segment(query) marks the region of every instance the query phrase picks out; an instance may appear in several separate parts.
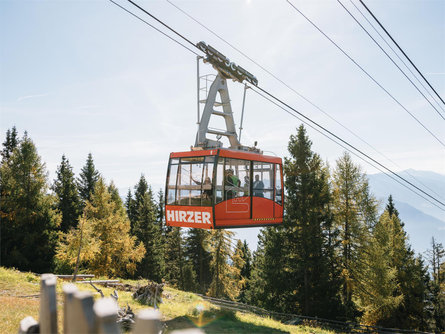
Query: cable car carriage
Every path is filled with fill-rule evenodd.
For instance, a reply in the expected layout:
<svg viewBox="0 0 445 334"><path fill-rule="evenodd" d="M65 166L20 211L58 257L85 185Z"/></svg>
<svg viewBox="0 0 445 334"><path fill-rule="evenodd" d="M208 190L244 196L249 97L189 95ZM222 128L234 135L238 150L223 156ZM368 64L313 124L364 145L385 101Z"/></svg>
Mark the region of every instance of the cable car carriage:
<svg viewBox="0 0 445 334"><path fill-rule="evenodd" d="M210 62L218 73L207 94L201 119L198 112L199 127L194 146L191 151L171 153L168 166L165 205L166 222L168 226L212 229L219 228L254 227L281 224L283 219L283 175L281 158L264 155L255 147L247 147L240 144L235 128L227 86L227 78L241 82L245 80L257 86L257 81L255 77L240 67L232 63L223 55L203 42L197 44L207 55L203 62ZM208 128L211 115L224 117L226 127L225 131ZM230 148L222 148L222 143L218 140L223 136L227 137L230 143ZM217 141L207 138L207 134L217 135ZM213 110L215 106L221 107L222 111ZM215 100L219 93L220 101Z"/></svg>

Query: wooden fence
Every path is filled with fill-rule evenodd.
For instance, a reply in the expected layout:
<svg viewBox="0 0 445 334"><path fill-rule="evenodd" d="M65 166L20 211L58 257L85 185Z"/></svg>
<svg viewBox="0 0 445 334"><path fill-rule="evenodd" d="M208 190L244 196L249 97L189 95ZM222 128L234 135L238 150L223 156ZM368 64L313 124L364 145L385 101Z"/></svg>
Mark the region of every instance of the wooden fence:
<svg viewBox="0 0 445 334"><path fill-rule="evenodd" d="M122 333L121 327L117 324L118 306L115 299L111 298L101 298L95 302L91 293L86 291L79 291L74 284L64 284L63 289L63 333L68 334L115 334ZM40 306L39 323L32 317L25 317L20 323L18 334L32 333L53 334L59 333L58 323L57 300L56 290L57 276L50 274L43 274L41 277L40 296ZM132 332L134 334L158 334L163 332L162 314L157 310L147 308L140 311L136 314L135 321ZM204 332L199 329L184 330L172 331L171 334L203 334Z"/></svg>
<svg viewBox="0 0 445 334"><path fill-rule="evenodd" d="M333 320L321 318L285 313L271 311L258 307L242 303L224 299L220 299L198 294L203 299L221 308L236 312L253 313L263 317L269 317L281 321L282 323L294 325L303 324L307 324L319 327L324 327L328 329L332 329L344 333L361 333L384 334L392 334L396 333L405 334L429 334L431 333L414 330L410 330L394 328L387 328L376 326L370 326L358 323Z"/></svg>

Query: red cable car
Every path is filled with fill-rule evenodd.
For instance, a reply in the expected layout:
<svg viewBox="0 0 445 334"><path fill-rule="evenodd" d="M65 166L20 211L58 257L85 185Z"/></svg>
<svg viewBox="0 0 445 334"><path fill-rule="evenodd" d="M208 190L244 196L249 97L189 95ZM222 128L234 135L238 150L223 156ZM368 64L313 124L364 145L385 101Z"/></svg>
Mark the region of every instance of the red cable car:
<svg viewBox="0 0 445 334"><path fill-rule="evenodd" d="M171 153L167 177L166 198L166 221L168 226L190 227L210 229L219 228L254 227L281 224L283 217L283 192L282 163L280 158L254 153L224 149L213 149L196 151Z"/></svg>
<svg viewBox="0 0 445 334"><path fill-rule="evenodd" d="M281 224L283 219L283 175L281 158L263 155L261 151L255 147L247 147L240 144L236 131L226 82L228 78L241 82L245 80L257 86L257 79L242 68L232 63L222 54L201 41L198 45L207 55L205 62L210 62L218 73L206 95L204 111L200 120L198 111L199 127L195 144L191 151L170 153L165 194L165 208L166 222L168 226L214 229L219 228L254 227ZM224 117L226 127L225 131L208 128L211 115ZM230 143L229 149L222 148L222 143L218 140L223 136L227 137ZM216 135L217 141L207 138L207 134ZM215 100L219 93L220 101ZM215 106L223 110L214 110Z"/></svg>

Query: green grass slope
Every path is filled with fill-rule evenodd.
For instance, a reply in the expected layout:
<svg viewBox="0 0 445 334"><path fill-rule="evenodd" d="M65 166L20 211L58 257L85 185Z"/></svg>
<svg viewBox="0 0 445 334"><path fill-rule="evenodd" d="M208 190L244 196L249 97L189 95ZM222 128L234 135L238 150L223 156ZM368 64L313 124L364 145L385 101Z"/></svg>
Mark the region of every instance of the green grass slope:
<svg viewBox="0 0 445 334"><path fill-rule="evenodd" d="M168 333L173 330L192 328L200 328L207 334L232 333L241 334L264 333L278 334L285 333L305 333L326 334L335 332L313 327L286 325L272 319L258 316L254 314L222 310L192 293L184 292L167 286L164 290L163 297L163 302L160 307L165 325L164 333ZM38 320L39 308L39 292L40 286L39 277L31 273L24 273L14 270L0 267L0 303L2 310L0 314L0 334L17 333L20 320L27 316L31 316ZM120 307L129 305L136 314L138 310L148 307L132 299L131 292L118 291L119 298L118 302ZM62 333L63 315L63 306L62 285L67 282L58 279L57 290L59 307L58 318L59 328ZM97 298L101 297L89 284L77 284L79 290L88 290ZM112 288L99 287L106 297L113 292ZM146 285L145 281L130 281L126 280L123 282L135 285Z"/></svg>

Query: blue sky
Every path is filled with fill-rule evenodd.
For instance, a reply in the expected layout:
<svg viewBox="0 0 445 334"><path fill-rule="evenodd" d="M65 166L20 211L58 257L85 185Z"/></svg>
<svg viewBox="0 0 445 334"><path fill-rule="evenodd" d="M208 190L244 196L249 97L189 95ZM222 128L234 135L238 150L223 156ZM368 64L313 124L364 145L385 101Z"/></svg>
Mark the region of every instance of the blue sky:
<svg viewBox="0 0 445 334"><path fill-rule="evenodd" d="M0 33L1 47L0 74L1 142L7 129L15 125L21 134L26 130L35 142L52 180L63 153L67 156L77 174L84 164L88 153L92 152L97 168L109 182L113 180L123 195L144 174L155 190L163 187L169 152L187 150L194 143L196 128L196 59L193 55L108 1L34 1L0 0ZM445 174L445 149L310 25L285 0L203 1L172 1L265 67L377 149L379 154L227 45L191 20L165 0L137 2L196 43L203 40L215 47L235 62L257 76L260 85L330 130L396 171L408 169L427 170ZM306 14L380 82L411 112L444 142L445 123L363 32L335 0L294 0L293 4ZM445 1L381 1L368 0L368 5L441 95L445 98ZM285 157L289 137L301 123L249 90L247 97L242 143L250 145L257 141L260 148ZM312 130L308 129L314 150L333 167L344 150ZM238 127L243 86L230 82L230 91ZM157 26L160 26L123 0L116 1ZM378 171L357 159L365 172L374 173ZM349 0L341 0L354 14L359 15ZM201 66L202 73L213 73L209 65Z"/></svg>

